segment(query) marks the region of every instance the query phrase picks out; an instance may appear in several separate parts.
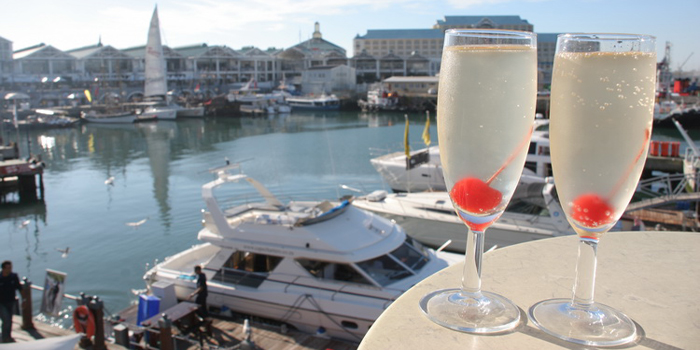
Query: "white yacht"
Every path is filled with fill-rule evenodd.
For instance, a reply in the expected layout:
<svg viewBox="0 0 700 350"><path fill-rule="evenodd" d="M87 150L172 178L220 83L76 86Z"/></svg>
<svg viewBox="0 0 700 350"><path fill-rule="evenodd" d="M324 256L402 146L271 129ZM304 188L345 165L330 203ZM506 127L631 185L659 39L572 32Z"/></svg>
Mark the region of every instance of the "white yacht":
<svg viewBox="0 0 700 350"><path fill-rule="evenodd" d="M261 317L290 325L304 332L325 334L332 337L359 342L379 315L406 290L428 276L462 259L460 255L424 248L407 236L400 226L375 214L356 208L347 201L337 203L310 201L294 201L284 204L257 181L242 174L230 174L233 165L214 170L218 178L204 185L201 191L207 208L203 212L203 227L197 237L202 243L170 257L147 272L144 277L149 286L156 281L174 284L177 299L185 299L197 286L192 274L194 265L201 265L208 281L208 305L216 307L226 307L234 312ZM250 201L251 192L230 189L235 184L247 184L253 187L262 201ZM239 194L239 200L227 198L226 194Z"/></svg>
<svg viewBox="0 0 700 350"><path fill-rule="evenodd" d="M439 247L449 240L452 242L444 249L455 252L464 253L466 247L467 227L456 214L447 192L433 192L388 194L384 191L376 191L368 195L356 198L353 202L354 206L379 213L401 225L411 237L428 246ZM485 250L495 246L502 247L528 241L563 235L574 234L554 193L554 186L550 177L546 181L525 183L521 182L503 215L485 231Z"/></svg>
<svg viewBox="0 0 700 350"><path fill-rule="evenodd" d="M391 189L395 192L445 191L446 190L440 158L439 146L432 146L411 153L412 160L422 159L413 167L407 167L407 158L404 151L390 153L371 159L371 163ZM534 131L532 136L524 168L523 175L534 175L542 179L552 175L548 133L544 131ZM538 124L546 124L544 121Z"/></svg>

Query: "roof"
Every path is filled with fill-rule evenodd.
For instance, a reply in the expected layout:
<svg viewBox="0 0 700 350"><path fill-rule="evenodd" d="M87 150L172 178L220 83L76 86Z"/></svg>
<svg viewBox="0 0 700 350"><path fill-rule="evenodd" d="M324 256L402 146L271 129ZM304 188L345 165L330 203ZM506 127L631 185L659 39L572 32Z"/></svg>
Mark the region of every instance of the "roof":
<svg viewBox="0 0 700 350"><path fill-rule="evenodd" d="M84 58L91 55L100 50L103 48L103 45L100 43L97 44L83 47L69 50L65 51L68 53L79 59Z"/></svg>
<svg viewBox="0 0 700 350"><path fill-rule="evenodd" d="M192 57L199 56L209 51L209 47L205 42L200 44L190 45L189 46L179 47L172 49L181 55L187 57Z"/></svg>
<svg viewBox="0 0 700 350"><path fill-rule="evenodd" d="M440 39L444 37L443 31L439 29L371 29L363 36L358 36L354 39Z"/></svg>
<svg viewBox="0 0 700 350"><path fill-rule="evenodd" d="M392 76L382 81L385 83L438 83L439 78L436 76Z"/></svg>
<svg viewBox="0 0 700 350"><path fill-rule="evenodd" d="M13 42L9 40L2 37L0 37L0 42L4 42L2 41L11 43Z"/></svg>
<svg viewBox="0 0 700 350"><path fill-rule="evenodd" d="M310 67L306 70L332 70L342 66L349 67L346 65L322 65L320 66L316 66Z"/></svg>
<svg viewBox="0 0 700 350"><path fill-rule="evenodd" d="M475 25L479 24L483 20L487 19L498 25L529 25L528 20L521 19L520 16L445 16L443 20L438 20L437 23L440 26L448 26L471 25Z"/></svg>
<svg viewBox="0 0 700 350"><path fill-rule="evenodd" d="M21 58L26 57L34 53L39 51L47 46L46 44L42 43L35 45L25 48L17 50L14 51L13 55L13 59L17 59Z"/></svg>
<svg viewBox="0 0 700 350"><path fill-rule="evenodd" d="M346 50L341 47L321 38L312 38L289 48L294 48L306 53L317 52L323 53L329 51L337 51L342 54L346 56Z"/></svg>

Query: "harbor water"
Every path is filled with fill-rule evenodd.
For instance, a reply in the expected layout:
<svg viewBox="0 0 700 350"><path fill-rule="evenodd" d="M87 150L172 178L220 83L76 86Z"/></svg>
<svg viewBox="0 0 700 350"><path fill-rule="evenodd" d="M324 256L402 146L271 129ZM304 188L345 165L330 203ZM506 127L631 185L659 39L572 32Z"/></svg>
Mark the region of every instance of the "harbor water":
<svg viewBox="0 0 700 350"><path fill-rule="evenodd" d="M352 193L339 187L345 185L368 192L378 189L388 189L369 161L372 157L391 151L403 150L404 115L395 113L328 112L323 113L308 112L266 117L189 119L124 125L85 124L66 129L20 131L20 152L26 157L28 147L46 163L44 175L44 200L36 203L12 203L16 198L9 196L10 202L0 204L0 260L13 260L15 272L30 279L34 284L43 285L47 268L67 273L64 292L75 295L83 292L104 299L107 314L116 313L138 299L132 291L146 288L142 277L147 266L198 243L197 234L201 227L201 186L214 178L208 169L224 165L226 160L241 162L243 172L264 184L282 200L297 199L333 200ZM424 113L410 114L410 137L413 150L425 147L421 138L425 121ZM676 129L659 129L654 131L653 140L682 141L681 150L685 150L685 143ZM430 132L433 144L437 144L434 115ZM38 310L41 294L35 291L34 309ZM5 139L14 140L15 132L6 132ZM64 299L64 307L74 306L72 301ZM691 136L698 140L700 133L691 131ZM59 250L70 250L64 258Z"/></svg>

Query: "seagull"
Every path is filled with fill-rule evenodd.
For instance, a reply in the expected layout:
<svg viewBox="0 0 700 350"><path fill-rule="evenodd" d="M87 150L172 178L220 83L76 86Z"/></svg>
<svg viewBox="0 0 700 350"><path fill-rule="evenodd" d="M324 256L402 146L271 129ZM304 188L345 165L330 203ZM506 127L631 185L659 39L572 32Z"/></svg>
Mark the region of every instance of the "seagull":
<svg viewBox="0 0 700 350"><path fill-rule="evenodd" d="M106 180L104 181L105 185L113 185L113 183L115 179L113 176L111 177L110 177Z"/></svg>
<svg viewBox="0 0 700 350"><path fill-rule="evenodd" d="M20 229L26 228L30 223L30 220L26 220L22 222L19 226Z"/></svg>
<svg viewBox="0 0 700 350"><path fill-rule="evenodd" d="M68 256L70 247L66 247L66 249L61 249L55 248L58 252L62 253L61 257L64 258L66 258Z"/></svg>
<svg viewBox="0 0 700 350"><path fill-rule="evenodd" d="M128 226L132 227L137 228L143 224L149 219L147 218L145 218L137 222L130 222L124 223Z"/></svg>

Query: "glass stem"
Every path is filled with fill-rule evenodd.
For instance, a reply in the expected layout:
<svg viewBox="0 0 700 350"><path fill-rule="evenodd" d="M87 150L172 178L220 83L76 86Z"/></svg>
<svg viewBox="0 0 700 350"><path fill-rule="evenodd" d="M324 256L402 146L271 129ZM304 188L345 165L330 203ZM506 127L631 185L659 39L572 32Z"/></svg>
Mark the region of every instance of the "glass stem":
<svg viewBox="0 0 700 350"><path fill-rule="evenodd" d="M595 279L597 263L597 253L598 239L583 238L579 238L577 265L576 268L576 276L573 293L573 303L574 307L587 309L593 304L594 300Z"/></svg>
<svg viewBox="0 0 700 350"><path fill-rule="evenodd" d="M469 295L477 295L481 293L481 270L484 242L484 231L473 231L469 229L466 245L465 256L465 261L462 279L462 293Z"/></svg>

